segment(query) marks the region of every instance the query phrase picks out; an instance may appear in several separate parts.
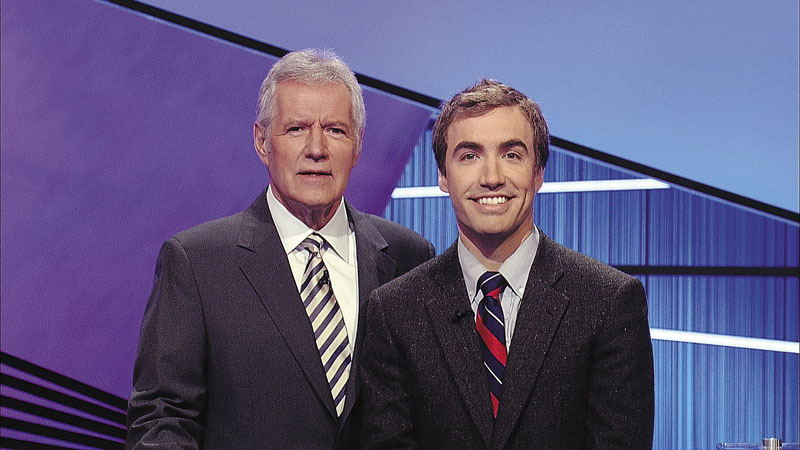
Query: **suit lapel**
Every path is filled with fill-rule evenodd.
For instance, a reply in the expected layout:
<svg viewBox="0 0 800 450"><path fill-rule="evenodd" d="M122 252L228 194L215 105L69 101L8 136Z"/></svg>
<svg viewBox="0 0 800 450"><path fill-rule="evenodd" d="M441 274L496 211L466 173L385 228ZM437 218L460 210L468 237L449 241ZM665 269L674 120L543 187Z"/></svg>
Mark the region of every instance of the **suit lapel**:
<svg viewBox="0 0 800 450"><path fill-rule="evenodd" d="M332 415L336 418L336 413L328 382L323 369L311 326L301 300L283 247L268 208L263 192L246 212L242 222L237 243L240 248L238 263L241 270L253 288L317 395Z"/></svg>
<svg viewBox="0 0 800 450"><path fill-rule="evenodd" d="M541 239L522 299L505 371L499 411L492 438L492 448L503 448L531 394L535 385L544 360L569 302L568 298L553 287L563 273L553 252L556 244L540 231Z"/></svg>
<svg viewBox="0 0 800 450"><path fill-rule="evenodd" d="M351 375L347 386L345 407L341 417L346 418L352 409L358 396L358 383L357 376L358 358L363 341L368 299L372 291L394 278L396 271L396 261L385 252L388 247L387 243L366 215L357 211L346 202L348 216L352 223L356 238L359 306L355 348L352 362Z"/></svg>
<svg viewBox="0 0 800 450"><path fill-rule="evenodd" d="M384 251L389 247L387 243L366 215L357 211L347 204L348 217L351 217L356 237L358 272L359 294L359 306L365 306L370 295L373 290L391 280L395 277L396 261Z"/></svg>
<svg viewBox="0 0 800 450"><path fill-rule="evenodd" d="M457 254L456 245L452 245L437 262L438 266L431 269L435 283L426 305L435 332L455 383L470 414L484 442L488 447L492 431L492 413L487 378L485 373L472 311L469 303L461 269Z"/></svg>

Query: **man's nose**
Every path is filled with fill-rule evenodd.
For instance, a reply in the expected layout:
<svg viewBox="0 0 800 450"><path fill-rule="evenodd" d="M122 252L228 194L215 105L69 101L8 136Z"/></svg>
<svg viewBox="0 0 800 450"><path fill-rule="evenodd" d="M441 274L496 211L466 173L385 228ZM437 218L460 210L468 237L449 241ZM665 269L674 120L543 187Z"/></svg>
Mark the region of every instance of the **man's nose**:
<svg viewBox="0 0 800 450"><path fill-rule="evenodd" d="M487 157L484 160L483 168L480 181L481 186L491 189L495 189L504 186L504 179L500 162L497 158Z"/></svg>
<svg viewBox="0 0 800 450"><path fill-rule="evenodd" d="M321 127L317 125L314 125L310 128L305 150L305 156L315 161L324 160L327 156L327 151L324 132Z"/></svg>

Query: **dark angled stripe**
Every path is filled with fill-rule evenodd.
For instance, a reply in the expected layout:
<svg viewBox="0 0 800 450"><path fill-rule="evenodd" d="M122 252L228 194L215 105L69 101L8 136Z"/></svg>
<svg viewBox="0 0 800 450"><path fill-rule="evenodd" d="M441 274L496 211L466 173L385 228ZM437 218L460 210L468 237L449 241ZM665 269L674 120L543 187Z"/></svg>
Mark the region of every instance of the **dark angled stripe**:
<svg viewBox="0 0 800 450"><path fill-rule="evenodd" d="M0 374L0 384L64 405L123 425L125 424L125 414L104 407L45 387L34 384L6 374Z"/></svg>
<svg viewBox="0 0 800 450"><path fill-rule="evenodd" d="M560 148L637 172L673 184L681 186L757 210L800 223L800 214L724 190L651 167L590 148L555 136L551 136L551 144Z"/></svg>
<svg viewBox="0 0 800 450"><path fill-rule="evenodd" d="M118 442L73 432L52 427L11 418L3 417L2 422L2 427L36 435L93 447L105 449L123 449L125 444Z"/></svg>
<svg viewBox="0 0 800 450"><path fill-rule="evenodd" d="M614 267L623 272L633 275L686 275L709 276L756 276L779 277L800 277L800 268L796 267L746 267L724 266L628 266L618 265Z"/></svg>
<svg viewBox="0 0 800 450"><path fill-rule="evenodd" d="M612 155L563 139L550 135L550 142L557 147L635 171L651 177L681 186L751 208L800 223L800 214L762 202L720 189ZM279 58L290 51L253 39L171 12L135 1L127 0L105 0L108 2L146 14L203 33ZM442 103L439 99L364 75L357 73L356 78L361 84L438 109Z"/></svg>
<svg viewBox="0 0 800 450"><path fill-rule="evenodd" d="M4 364L73 391L107 404L123 411L127 410L127 400L123 398L52 371L37 365L8 354L4 352L0 352L0 363Z"/></svg>
<svg viewBox="0 0 800 450"><path fill-rule="evenodd" d="M669 183L681 186L757 210L800 223L800 214L794 212L701 183L603 152L563 139L551 135L551 144L555 146L659 179ZM212 36L264 53L277 57L285 56L288 50L261 42L205 23L136 1L126 0L105 0L108 2L124 7ZM376 79L362 74L357 73L356 77L360 84L438 109L441 103L439 99Z"/></svg>
<svg viewBox="0 0 800 450"><path fill-rule="evenodd" d="M183 16L149 5L137 1L125 0L105 0L111 3L131 9L211 36L280 58L289 52L285 49L267 44L239 34L235 33ZM440 106L441 100L361 74L355 73L356 77L359 83L394 95L436 108Z"/></svg>
<svg viewBox="0 0 800 450"><path fill-rule="evenodd" d="M20 449L29 450L74 450L73 448L51 445L4 437L0 437L0 448L14 450Z"/></svg>
<svg viewBox="0 0 800 450"><path fill-rule="evenodd" d="M137 1L125 0L106 0L107 2L140 12L172 23L181 26L234 43L280 58L289 52L288 50L261 42L217 27L149 5Z"/></svg>
<svg viewBox="0 0 800 450"><path fill-rule="evenodd" d="M4 396L0 396L0 403L3 407L70 425L120 439L124 439L126 435L126 429L123 427L119 427L100 422L83 417L20 400L15 398Z"/></svg>
<svg viewBox="0 0 800 450"><path fill-rule="evenodd" d="M347 355L339 366L339 367L329 382L331 389L333 389L346 370L349 366L350 362L350 357L351 356ZM336 358L342 353L342 346L340 349L336 351L336 354L330 358L329 363L325 366L326 372L332 367L331 363L336 362ZM344 341L343 344L348 345L348 341ZM340 393L344 393L346 389L342 389Z"/></svg>
<svg viewBox="0 0 800 450"><path fill-rule="evenodd" d="M327 350L340 335L341 330L344 326L344 320L338 322L338 323L335 327L330 333L327 339L326 339L320 346L318 342L318 347L320 354L324 354ZM322 327L315 332L315 340L318 340L323 332L326 330ZM335 315L336 310L332 308L333 315ZM331 359L335 359L335 355L331 355ZM339 351L335 352L339 354ZM348 341L344 341L345 343Z"/></svg>
<svg viewBox="0 0 800 450"><path fill-rule="evenodd" d="M364 85L422 104L436 108L440 108L442 101L436 98L404 88L361 74L356 73L356 77L359 82Z"/></svg>

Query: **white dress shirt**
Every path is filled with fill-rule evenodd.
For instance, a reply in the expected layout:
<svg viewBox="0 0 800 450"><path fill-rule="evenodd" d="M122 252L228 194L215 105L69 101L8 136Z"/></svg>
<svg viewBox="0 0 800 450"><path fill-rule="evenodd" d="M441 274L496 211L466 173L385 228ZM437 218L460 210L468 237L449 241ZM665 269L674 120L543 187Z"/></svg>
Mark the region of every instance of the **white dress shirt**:
<svg viewBox="0 0 800 450"><path fill-rule="evenodd" d="M522 243L513 254L504 261L498 270L509 284L500 296L500 301L504 316L506 343L507 349L510 353L511 342L519 309L531 267L537 251L539 242L539 230L534 226L532 232ZM472 310L477 318L477 311L479 304L483 297L482 292L477 287L478 280L482 274L488 271L465 246L459 237L457 249L459 260Z"/></svg>
<svg viewBox="0 0 800 450"><path fill-rule="evenodd" d="M359 304L358 293L358 276L356 256L356 243L355 234L348 219L343 198L332 218L320 231L313 230L289 212L287 208L276 199L270 185L266 193L269 209L288 259L298 292L310 253L298 247L313 231L319 234L329 243L321 251L321 256L329 274L331 286L341 311L347 332L351 352L354 351Z"/></svg>

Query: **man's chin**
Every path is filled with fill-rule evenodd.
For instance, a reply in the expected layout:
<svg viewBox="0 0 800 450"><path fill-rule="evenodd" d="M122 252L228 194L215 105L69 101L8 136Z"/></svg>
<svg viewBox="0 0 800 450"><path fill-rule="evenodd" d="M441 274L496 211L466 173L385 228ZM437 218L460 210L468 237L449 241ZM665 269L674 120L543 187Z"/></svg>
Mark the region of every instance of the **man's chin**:
<svg viewBox="0 0 800 450"><path fill-rule="evenodd" d="M507 227L498 226L493 226L489 225L472 227L463 230L463 233L471 240L481 242L501 242L509 238L513 234L513 230L511 230Z"/></svg>
<svg viewBox="0 0 800 450"><path fill-rule="evenodd" d="M290 210L294 208L300 208L306 210L316 210L333 208L339 205L342 197L334 197L327 193L320 193L320 195L314 195L308 191L304 193L313 195L306 195L299 197L295 197L290 200L291 205Z"/></svg>
<svg viewBox="0 0 800 450"><path fill-rule="evenodd" d="M532 229L515 223L504 223L500 221L484 221L469 227L459 225L459 229L467 238L476 243L480 243L488 245L498 246L506 241L515 239L515 236L523 237L528 235Z"/></svg>

